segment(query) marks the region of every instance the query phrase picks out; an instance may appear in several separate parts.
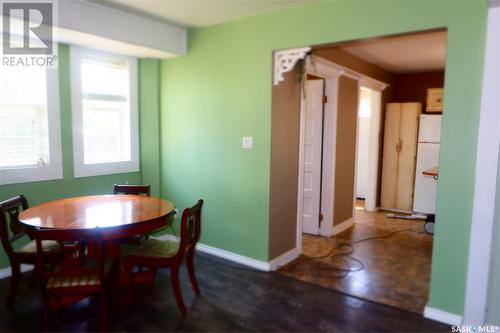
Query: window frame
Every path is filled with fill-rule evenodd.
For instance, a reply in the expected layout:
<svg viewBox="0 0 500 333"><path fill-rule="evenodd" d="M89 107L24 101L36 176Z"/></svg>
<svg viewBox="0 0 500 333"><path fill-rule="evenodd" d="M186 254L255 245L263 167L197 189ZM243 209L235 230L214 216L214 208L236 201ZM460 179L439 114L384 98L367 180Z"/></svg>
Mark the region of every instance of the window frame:
<svg viewBox="0 0 500 333"><path fill-rule="evenodd" d="M0 185L16 184L21 183L63 179L62 151L61 140L60 100L59 89L59 72L57 68L46 67L47 116L49 151L49 163L46 165L11 167L13 168L0 169Z"/></svg>
<svg viewBox="0 0 500 333"><path fill-rule="evenodd" d="M136 58L119 55L73 46L70 47L70 70L72 117L73 147L74 178L134 172L140 172L139 149L139 125L138 102L138 62ZM130 133L131 157L130 161L123 161L85 164L84 157L83 116L82 109L83 102L81 70L81 60L85 55L89 55L96 59L114 61L125 61L129 63Z"/></svg>

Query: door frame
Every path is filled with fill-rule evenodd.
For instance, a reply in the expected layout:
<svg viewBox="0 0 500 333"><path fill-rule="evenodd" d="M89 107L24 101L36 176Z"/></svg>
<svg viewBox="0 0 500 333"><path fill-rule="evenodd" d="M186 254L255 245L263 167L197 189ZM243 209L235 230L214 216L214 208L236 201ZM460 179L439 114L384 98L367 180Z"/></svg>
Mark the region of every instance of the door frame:
<svg viewBox="0 0 500 333"><path fill-rule="evenodd" d="M324 79L325 83L325 94L327 97L327 101L324 105L323 150L334 146L336 138L332 131L337 126L328 126L329 123L336 124L337 103L333 102L337 100L338 80L342 73L339 69L329 65L325 60L312 56L308 56L305 61L305 67L304 76L311 74ZM299 147L299 172L298 181L297 214L296 246L301 252L302 248L302 234L303 230L302 219L303 184L304 162L305 128L305 102L304 89L305 81L303 80L301 88L300 108ZM334 169L330 174L325 174L325 170L334 168L335 151L329 161L323 153L322 184L321 207L324 221L331 217L332 209L329 205L324 205L324 195L333 196ZM331 233L323 222L319 228L319 235L325 236L329 236ZM325 140L325 133L328 133L329 140ZM326 182L332 184L332 186L324 186Z"/></svg>
<svg viewBox="0 0 500 333"><path fill-rule="evenodd" d="M358 87L362 86L382 92L389 85L385 83L359 73L345 67L319 57L311 55L305 58L305 64L304 77L308 74L312 74L325 80L325 94L327 97L327 101L324 106L323 151L331 152L331 154L323 154L322 182L321 205L321 214L323 214L323 221L333 221L335 174L335 163L336 153L334 148L336 144L337 110L338 88L338 83L341 76L346 76L358 81ZM303 199L302 189L303 185L305 130L305 111L304 88L305 80L303 80L301 88L300 107L299 150L299 164L297 208L296 248L302 251L302 208L301 203ZM329 237L346 229L352 224L338 228L334 228L333 223L321 223L319 230L319 235ZM355 203L356 198L354 190L353 202Z"/></svg>

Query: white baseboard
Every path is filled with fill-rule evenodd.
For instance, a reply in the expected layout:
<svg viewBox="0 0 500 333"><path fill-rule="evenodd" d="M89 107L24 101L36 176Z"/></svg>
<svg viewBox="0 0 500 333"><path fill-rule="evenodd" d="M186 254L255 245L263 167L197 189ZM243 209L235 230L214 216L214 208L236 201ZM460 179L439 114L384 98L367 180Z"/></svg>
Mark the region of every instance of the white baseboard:
<svg viewBox="0 0 500 333"><path fill-rule="evenodd" d="M299 248L294 248L273 259L269 262L270 270L270 271L274 271L284 266L295 259L299 256L301 252Z"/></svg>
<svg viewBox="0 0 500 333"><path fill-rule="evenodd" d="M271 267L270 262L261 261L259 260L244 256L228 251L220 249L207 245L200 243L196 244L196 250L222 258L230 261L244 265L250 267L263 271L270 271ZM177 241L177 238L174 236L169 234L165 234L154 238L165 240L173 241ZM281 258L281 256L277 258L275 259Z"/></svg>
<svg viewBox="0 0 500 333"><path fill-rule="evenodd" d="M333 227L333 234L332 236L338 235L339 234L353 226L355 222L353 217L350 218L338 224Z"/></svg>
<svg viewBox="0 0 500 333"><path fill-rule="evenodd" d="M428 307L430 306L425 306L424 311L424 317L430 319L451 325L459 326L462 322L462 316L444 311L436 308Z"/></svg>
<svg viewBox="0 0 500 333"><path fill-rule="evenodd" d="M380 207L379 210L387 212L395 213L408 214L413 214L413 211L405 210L396 209L390 208L386 208Z"/></svg>
<svg viewBox="0 0 500 333"><path fill-rule="evenodd" d="M276 270L298 257L301 254L298 248L293 249L268 262L255 259L224 250L200 243L196 244L196 250L237 263L263 271L269 271ZM10 267L0 269L0 279L3 278L10 277L11 273ZM165 234L154 238L163 240L178 241L176 237L170 234ZM25 272L33 269L33 266L27 265L21 265L21 271Z"/></svg>
<svg viewBox="0 0 500 333"><path fill-rule="evenodd" d="M9 266L1 269L0 270L0 279L2 279L7 278L11 276L11 267ZM33 266L32 265L28 265L22 264L21 267L21 273L27 272L33 270Z"/></svg>

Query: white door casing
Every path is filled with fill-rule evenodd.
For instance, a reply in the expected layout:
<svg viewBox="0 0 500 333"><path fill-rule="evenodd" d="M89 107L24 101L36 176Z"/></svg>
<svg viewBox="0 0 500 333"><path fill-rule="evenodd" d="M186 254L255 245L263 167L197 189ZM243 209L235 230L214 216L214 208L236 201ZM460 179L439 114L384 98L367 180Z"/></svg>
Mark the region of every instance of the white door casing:
<svg viewBox="0 0 500 333"><path fill-rule="evenodd" d="M323 220L319 229L319 234L328 237L332 236L335 232L333 225L333 211L334 195L333 191L335 184L335 162L336 156L334 147L336 146L337 108L338 80L343 75L360 80L362 85L379 92L383 91L388 85L384 83L368 77L347 68L318 57L312 56L306 57L306 73L320 77L325 80L325 93L328 99L324 107L324 143L323 141L324 151L330 152L330 154L323 154L323 165L321 205L321 212L323 215ZM305 135L305 109L306 103L302 93L301 100L300 125L299 164L297 209L296 247L301 251L302 246L303 220L302 207L304 191L302 190L304 182L304 165ZM375 186L376 192L376 184L373 184L368 187ZM380 105L377 110L380 112ZM380 92L378 96L380 99Z"/></svg>
<svg viewBox="0 0 500 333"><path fill-rule="evenodd" d="M321 176L322 143L323 135L323 98L324 80L307 80L305 83L306 87L305 98L305 123L303 159L304 169L303 167L302 210L302 222L303 232L316 235L319 234L319 227Z"/></svg>
<svg viewBox="0 0 500 333"><path fill-rule="evenodd" d="M333 236L333 208L334 198L335 176L335 172L336 150L332 148L336 146L337 112L338 88L339 76L325 78L325 94L327 97L327 102L324 106L323 148L322 190L321 195L321 213L323 217L320 227L320 235L328 237Z"/></svg>

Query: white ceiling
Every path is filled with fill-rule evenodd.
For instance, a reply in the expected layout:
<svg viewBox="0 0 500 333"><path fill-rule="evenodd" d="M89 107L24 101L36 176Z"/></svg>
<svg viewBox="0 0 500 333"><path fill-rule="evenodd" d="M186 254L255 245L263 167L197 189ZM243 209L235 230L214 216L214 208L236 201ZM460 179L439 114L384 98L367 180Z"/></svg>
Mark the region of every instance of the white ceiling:
<svg viewBox="0 0 500 333"><path fill-rule="evenodd" d="M312 2L318 0L89 0L108 6L144 15L148 17L186 27L202 27L236 19L241 17L250 16L292 5Z"/></svg>
<svg viewBox="0 0 500 333"><path fill-rule="evenodd" d="M446 31L422 34L408 35L403 36L370 40L358 42L351 46L341 47L346 51L359 57L388 71L395 73L402 73L421 72L441 70L445 69L446 43Z"/></svg>

